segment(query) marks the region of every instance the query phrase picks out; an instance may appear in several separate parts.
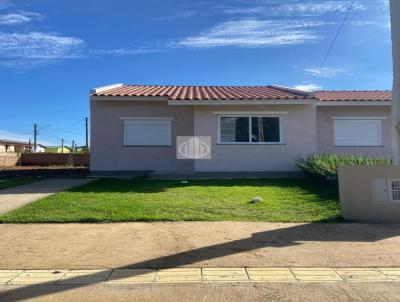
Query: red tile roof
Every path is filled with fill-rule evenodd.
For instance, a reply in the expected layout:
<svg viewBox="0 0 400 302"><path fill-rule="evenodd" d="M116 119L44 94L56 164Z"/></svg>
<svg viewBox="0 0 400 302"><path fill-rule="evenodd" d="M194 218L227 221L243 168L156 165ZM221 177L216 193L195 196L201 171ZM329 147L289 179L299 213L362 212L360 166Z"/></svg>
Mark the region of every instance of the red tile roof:
<svg viewBox="0 0 400 302"><path fill-rule="evenodd" d="M391 91L384 91L319 91L315 92L315 97L320 101L378 101L391 101L392 97Z"/></svg>
<svg viewBox="0 0 400 302"><path fill-rule="evenodd" d="M98 92L94 92L92 96L133 96L140 97L144 96L161 97L166 97L171 100L252 100L275 99L309 99L313 97L309 93L293 89L294 90L271 86L158 86L136 85L121 85L123 86L116 87Z"/></svg>
<svg viewBox="0 0 400 302"><path fill-rule="evenodd" d="M92 91L92 96L110 96L157 97L165 97L171 100L254 100L305 99L316 99L323 102L328 101L390 101L392 97L391 91L319 91L312 93L280 86L184 86L170 86L148 85L125 85L119 84L108 87L100 88Z"/></svg>

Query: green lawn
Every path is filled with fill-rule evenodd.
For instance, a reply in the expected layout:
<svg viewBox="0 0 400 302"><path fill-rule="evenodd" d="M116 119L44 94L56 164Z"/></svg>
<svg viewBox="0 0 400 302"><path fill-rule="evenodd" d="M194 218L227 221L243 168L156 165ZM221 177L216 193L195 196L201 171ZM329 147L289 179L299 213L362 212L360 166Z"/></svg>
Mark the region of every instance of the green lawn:
<svg viewBox="0 0 400 302"><path fill-rule="evenodd" d="M298 222L321 221L340 221L340 216L337 189L328 185L316 184L304 179L252 179L230 180L189 180L188 184L173 180L131 179L127 180L115 179L101 179L91 183L51 196L0 217L0 222L12 223L41 222L113 222L136 221L245 221ZM249 202L255 195L264 198L261 203L253 204Z"/></svg>
<svg viewBox="0 0 400 302"><path fill-rule="evenodd" d="M13 178L4 180L0 180L0 190L3 189L11 187L26 184L36 181L38 180L34 178L20 177L18 178Z"/></svg>

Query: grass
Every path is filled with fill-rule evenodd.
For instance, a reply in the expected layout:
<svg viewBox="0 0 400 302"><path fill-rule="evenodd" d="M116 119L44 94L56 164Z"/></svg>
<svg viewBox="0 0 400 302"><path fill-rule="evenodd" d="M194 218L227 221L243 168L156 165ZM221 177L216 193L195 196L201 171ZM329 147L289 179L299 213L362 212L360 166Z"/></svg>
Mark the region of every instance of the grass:
<svg viewBox="0 0 400 302"><path fill-rule="evenodd" d="M15 186L21 185L37 181L37 179L33 178L21 177L17 177L19 178L13 178L4 180L0 180L0 190Z"/></svg>
<svg viewBox="0 0 400 302"><path fill-rule="evenodd" d="M340 216L337 188L317 183L313 183L304 179L259 179L225 180L189 180L188 184L183 184L179 181L169 180L131 179L127 180L115 179L101 179L91 183L56 194L33 203L0 217L0 222L6 223L83 222L117 222L140 221L258 221L285 222L340 221ZM250 200L257 195L263 198L263 202L251 205Z"/></svg>

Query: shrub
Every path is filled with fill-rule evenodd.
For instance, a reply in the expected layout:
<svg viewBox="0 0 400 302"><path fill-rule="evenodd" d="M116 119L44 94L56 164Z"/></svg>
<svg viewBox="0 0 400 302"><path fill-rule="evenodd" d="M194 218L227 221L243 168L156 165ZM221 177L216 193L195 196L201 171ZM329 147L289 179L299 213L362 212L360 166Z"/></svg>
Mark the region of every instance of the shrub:
<svg viewBox="0 0 400 302"><path fill-rule="evenodd" d="M338 166L345 165L361 165L365 166L378 165L388 165L391 163L390 159L386 158L368 157L360 155L334 154L312 154L305 158L301 158L296 160L296 164L299 168L306 176L319 181L333 181L337 182L337 174Z"/></svg>

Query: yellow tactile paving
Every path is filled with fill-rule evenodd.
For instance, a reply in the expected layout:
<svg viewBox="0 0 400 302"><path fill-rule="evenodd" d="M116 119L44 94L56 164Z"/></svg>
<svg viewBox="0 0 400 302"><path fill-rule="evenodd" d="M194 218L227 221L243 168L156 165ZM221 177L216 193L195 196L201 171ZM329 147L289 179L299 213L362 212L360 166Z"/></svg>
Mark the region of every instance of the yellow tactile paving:
<svg viewBox="0 0 400 302"><path fill-rule="evenodd" d="M381 272L375 269L371 268L348 268L344 269L335 269L335 270L345 281L350 282L378 282L391 281L391 279L387 276Z"/></svg>
<svg viewBox="0 0 400 302"><path fill-rule="evenodd" d="M47 283L54 283L58 281L65 273L67 271L63 270L25 270L9 282L7 283L12 284L26 284Z"/></svg>
<svg viewBox="0 0 400 302"><path fill-rule="evenodd" d="M254 282L294 282L297 280L296 279L292 273L289 268L247 268L247 272L251 281Z"/></svg>
<svg viewBox="0 0 400 302"><path fill-rule="evenodd" d="M202 277L203 281L214 282L249 282L249 279L245 269L243 268L203 268L202 271Z"/></svg>
<svg viewBox="0 0 400 302"><path fill-rule="evenodd" d="M296 278L300 281L305 282L334 282L343 281L343 280L333 269L329 268L292 268L291 270Z"/></svg>
<svg viewBox="0 0 400 302"><path fill-rule="evenodd" d="M150 283L155 281L156 270L150 269L116 269L118 270L113 270L113 271L107 282L110 283Z"/></svg>
<svg viewBox="0 0 400 302"><path fill-rule="evenodd" d="M174 268L172 269L161 269L156 272L155 282L166 283L176 283L197 282L201 282L201 268Z"/></svg>
<svg viewBox="0 0 400 302"><path fill-rule="evenodd" d="M63 284L67 284L88 283L96 283L105 281L111 273L111 270L71 270L67 272L58 281L58 283Z"/></svg>

